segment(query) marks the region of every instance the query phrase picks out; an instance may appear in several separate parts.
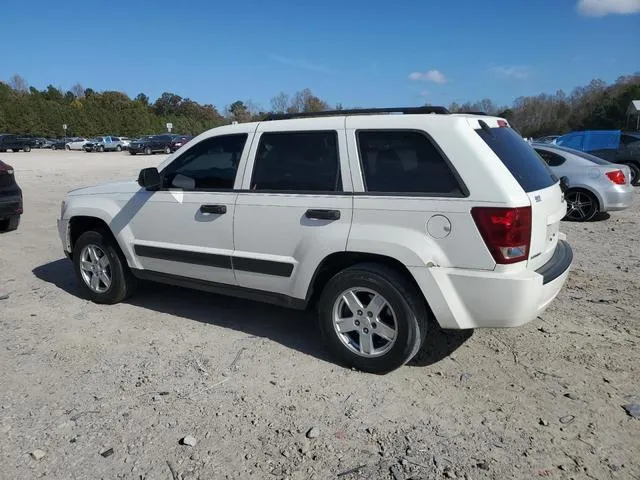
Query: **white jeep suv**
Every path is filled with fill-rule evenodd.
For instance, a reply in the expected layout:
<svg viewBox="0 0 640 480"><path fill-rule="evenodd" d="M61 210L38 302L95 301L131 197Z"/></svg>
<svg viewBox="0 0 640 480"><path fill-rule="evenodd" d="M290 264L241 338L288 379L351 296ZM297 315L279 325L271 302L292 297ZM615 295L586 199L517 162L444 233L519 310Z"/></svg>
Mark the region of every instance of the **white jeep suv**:
<svg viewBox="0 0 640 480"><path fill-rule="evenodd" d="M558 227L567 210L559 182L535 152L503 119L475 114L450 114L441 106L328 112L218 127L203 133L166 159L159 167L142 169L138 180L117 182L71 191L63 203L58 228L65 252L72 259L82 290L97 303L119 303L131 293L138 278L259 300L300 309L317 306L321 328L328 347L343 363L368 372L387 372L404 364L417 353L427 334L428 319L433 318L445 329L519 326L537 317L556 296L568 274L573 255Z"/></svg>

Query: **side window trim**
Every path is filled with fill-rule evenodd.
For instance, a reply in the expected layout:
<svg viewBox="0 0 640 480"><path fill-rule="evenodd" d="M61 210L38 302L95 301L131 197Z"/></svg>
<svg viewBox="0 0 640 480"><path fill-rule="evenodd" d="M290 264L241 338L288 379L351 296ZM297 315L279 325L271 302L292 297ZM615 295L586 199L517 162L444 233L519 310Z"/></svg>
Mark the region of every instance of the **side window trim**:
<svg viewBox="0 0 640 480"><path fill-rule="evenodd" d="M244 170L242 183L238 193L262 194L297 195L328 196L348 196L353 195L351 178L348 164L347 163L347 149L346 138L344 134L344 129L324 128L322 129L270 130L256 131L253 137ZM258 190L252 189L252 184L257 164L257 156L262 144L263 135L276 134L286 134L288 133L292 134L299 133L331 133L335 135L339 175L341 182L341 191L336 191L278 190L264 189ZM345 173L349 173L348 179L345 179Z"/></svg>
<svg viewBox="0 0 640 480"><path fill-rule="evenodd" d="M361 196L411 197L450 198L465 198L469 197L470 193L462 178L453 164L437 142L433 138L430 134L423 130L406 128L361 128L353 130L353 140L355 144L357 155L356 161L358 166L363 188L363 192L357 192L356 195ZM359 138L360 132L413 132L422 135L436 150L442 158L458 184L461 193L405 192L369 192L367 189L363 159Z"/></svg>

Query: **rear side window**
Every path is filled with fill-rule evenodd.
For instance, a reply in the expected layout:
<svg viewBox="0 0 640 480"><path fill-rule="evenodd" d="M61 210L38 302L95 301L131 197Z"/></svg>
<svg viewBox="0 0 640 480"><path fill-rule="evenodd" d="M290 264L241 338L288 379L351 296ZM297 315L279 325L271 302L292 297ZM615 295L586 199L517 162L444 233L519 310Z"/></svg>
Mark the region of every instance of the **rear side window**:
<svg viewBox="0 0 640 480"><path fill-rule="evenodd" d="M251 189L256 191L265 190L277 191L328 192L342 191L342 185L340 173L340 165L337 141L337 133L333 131L315 131L311 132L284 132L262 133L256 157L251 184Z"/></svg>
<svg viewBox="0 0 640 480"><path fill-rule="evenodd" d="M563 156L543 149L534 149L550 167L556 167L561 165L567 160Z"/></svg>
<svg viewBox="0 0 640 480"><path fill-rule="evenodd" d="M493 128L486 127L475 131L494 152L518 182L525 192L532 192L546 188L556 183L557 179L546 164L541 159L530 145L512 129L503 127Z"/></svg>
<svg viewBox="0 0 640 480"><path fill-rule="evenodd" d="M416 131L396 130L373 131L359 130L357 134L358 145L366 192L407 194L408 193L438 196L464 196L461 186L444 156L424 133Z"/></svg>

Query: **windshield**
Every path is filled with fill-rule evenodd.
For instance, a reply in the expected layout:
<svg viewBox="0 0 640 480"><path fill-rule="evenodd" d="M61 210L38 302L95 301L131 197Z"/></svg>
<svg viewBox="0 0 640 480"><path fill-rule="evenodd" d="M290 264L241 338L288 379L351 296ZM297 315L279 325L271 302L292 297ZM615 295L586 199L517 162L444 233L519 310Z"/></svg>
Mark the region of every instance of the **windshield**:
<svg viewBox="0 0 640 480"><path fill-rule="evenodd" d="M525 192L529 193L549 187L556 183L557 179L550 169L528 142L526 142L511 128L500 127L490 128L485 123L485 127L475 131L494 152L511 173L521 186Z"/></svg>
<svg viewBox="0 0 640 480"><path fill-rule="evenodd" d="M611 165L611 163L603 159L588 153L561 146L556 146L555 149L559 150L576 155L593 163L604 166Z"/></svg>

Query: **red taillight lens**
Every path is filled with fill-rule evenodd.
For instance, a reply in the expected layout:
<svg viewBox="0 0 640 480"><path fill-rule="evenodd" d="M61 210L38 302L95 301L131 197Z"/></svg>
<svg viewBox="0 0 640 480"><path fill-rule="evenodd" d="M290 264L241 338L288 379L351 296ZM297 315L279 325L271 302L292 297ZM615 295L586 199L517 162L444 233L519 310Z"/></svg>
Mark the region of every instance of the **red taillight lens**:
<svg viewBox="0 0 640 480"><path fill-rule="evenodd" d="M606 176L614 183L620 185L624 185L626 180L624 174L621 170L616 170L614 171L606 172Z"/></svg>
<svg viewBox="0 0 640 480"><path fill-rule="evenodd" d="M526 207L513 208L476 207L471 210L474 221L494 259L499 264L510 264L528 259L531 236L532 222L531 206Z"/></svg>
<svg viewBox="0 0 640 480"><path fill-rule="evenodd" d="M0 161L0 173L12 175L14 172L13 167L4 163Z"/></svg>

